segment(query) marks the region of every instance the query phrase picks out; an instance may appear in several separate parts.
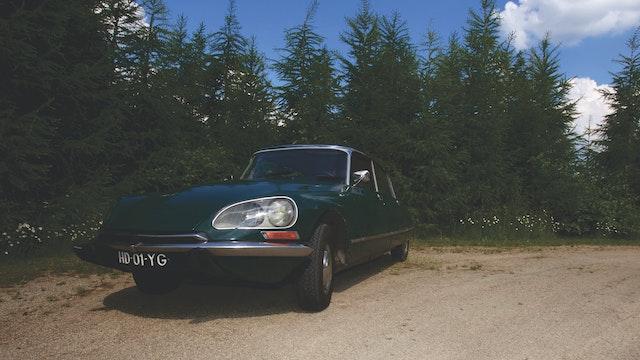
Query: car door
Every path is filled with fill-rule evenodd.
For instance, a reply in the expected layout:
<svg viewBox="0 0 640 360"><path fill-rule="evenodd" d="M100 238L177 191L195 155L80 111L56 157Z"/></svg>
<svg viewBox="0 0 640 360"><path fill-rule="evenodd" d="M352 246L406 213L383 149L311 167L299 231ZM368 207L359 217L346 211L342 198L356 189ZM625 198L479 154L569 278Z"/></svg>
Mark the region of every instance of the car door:
<svg viewBox="0 0 640 360"><path fill-rule="evenodd" d="M396 196L391 179L386 171L378 164L374 164L374 169L376 173L376 179L378 191L378 195L382 201L383 206L385 230L387 242L386 245L388 250L389 249L402 242L403 237L395 235L401 230L405 229L405 215Z"/></svg>
<svg viewBox="0 0 640 360"><path fill-rule="evenodd" d="M369 258L373 254L380 249L379 235L383 234L386 229L382 220L383 214L382 202L377 194L372 160L360 153L354 152L352 155L350 165L351 183L352 187L347 195L352 220L350 245L349 250L351 258L356 261ZM362 170L366 170L370 172L370 177L369 181L363 181L355 185L357 177L354 173Z"/></svg>
<svg viewBox="0 0 640 360"><path fill-rule="evenodd" d="M389 190L387 173L384 170L378 163L374 162L374 167L373 165L376 181L376 193L380 203L380 213L381 221L380 226L384 236L380 236L378 247L379 247L378 251L382 252L387 251L390 247L389 237L388 234L396 230L397 226L396 215L394 211L394 207L397 203Z"/></svg>

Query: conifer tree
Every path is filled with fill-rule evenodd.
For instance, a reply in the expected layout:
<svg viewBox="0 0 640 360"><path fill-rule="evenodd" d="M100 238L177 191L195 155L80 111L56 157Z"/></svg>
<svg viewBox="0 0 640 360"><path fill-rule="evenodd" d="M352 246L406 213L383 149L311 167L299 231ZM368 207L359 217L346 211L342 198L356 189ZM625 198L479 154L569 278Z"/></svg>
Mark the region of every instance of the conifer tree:
<svg viewBox="0 0 640 360"><path fill-rule="evenodd" d="M215 63L211 64L210 69L213 75L218 75L216 92L212 95L211 115L208 121L216 137L221 136L227 131L231 131L232 127L234 126L232 117L238 88L242 81L243 71L242 66L243 59L246 54L247 39L240 32L241 29L237 17L235 0L230 0L223 25L213 36L212 48L215 59Z"/></svg>
<svg viewBox="0 0 640 360"><path fill-rule="evenodd" d="M377 107L375 91L378 87L377 82L377 62L379 57L381 44L381 36L378 17L371 9L368 0L363 0L359 10L355 17L347 19L347 31L341 34L341 39L349 48L347 56L341 58L344 87L343 86L342 107L345 138L356 146L365 144L359 144L360 138L356 129L362 129L368 122L377 120Z"/></svg>
<svg viewBox="0 0 640 360"><path fill-rule="evenodd" d="M629 196L635 199L637 204L640 199L640 30L637 30L628 42L629 53L625 55L620 55L616 62L622 66L617 73L613 74L612 91L604 92L614 111L607 116L601 131L602 138L597 144L604 149L599 157L599 161L605 171L605 175L608 179L607 184L616 188L616 192L623 197Z"/></svg>
<svg viewBox="0 0 640 360"><path fill-rule="evenodd" d="M423 100L421 94L421 80L417 55L408 33L407 25L397 12L388 17L383 17L381 23L381 43L379 57L376 62L378 84L375 95L377 99L378 121L377 127L379 131L375 135L379 150L383 153L403 153L402 149L413 140L412 125L416 123L422 113ZM386 144L386 148L379 147Z"/></svg>
<svg viewBox="0 0 640 360"><path fill-rule="evenodd" d="M443 230L451 225L452 219L458 219L466 213L466 209L461 209L465 198L465 191L460 185L459 176L460 172L458 154L454 145L455 135L452 125L459 115L463 100L459 95L462 88L461 75L462 67L460 46L455 35L451 37L447 47L441 46L435 32L429 31L425 43L425 54L422 61L422 83L423 113L412 131L415 136L409 161L410 167L402 172L411 180L410 187L404 191L418 188L422 190L408 198L408 204L415 209L414 214L418 222L428 224L439 224Z"/></svg>
<svg viewBox="0 0 640 360"><path fill-rule="evenodd" d="M219 70L212 54L208 53L208 47L210 40L210 35L207 34L205 25L201 22L196 29L191 35L182 51L186 53L180 64L179 76L177 80L182 90L180 94L184 102L192 113L194 120L201 124L206 123L207 118L206 109L207 103L214 95L219 87Z"/></svg>
<svg viewBox="0 0 640 360"><path fill-rule="evenodd" d="M171 81L176 82L175 87L177 87L178 91L186 85L184 82L184 72L186 64L189 59L189 43L187 27L188 26L186 16L180 15L173 26L168 30L164 46L163 67L165 71L165 75L169 77L166 81Z"/></svg>
<svg viewBox="0 0 640 360"><path fill-rule="evenodd" d="M488 211L504 205L510 206L518 204L519 189L516 178L508 171L506 150L504 143L507 126L505 118L505 100L507 93L506 85L508 78L511 56L499 41L499 16L493 0L482 0L480 12L471 11L465 36L463 56L464 65L462 73L463 87L461 95L464 99L461 117L456 120L456 132L459 139L458 149L466 160L462 177L470 191L469 205L474 209Z"/></svg>
<svg viewBox="0 0 640 360"><path fill-rule="evenodd" d="M147 23L138 29L139 35L136 43L137 47L134 52L137 58L137 80L142 88L151 86L149 78L158 71L159 67L163 66L163 58L166 53L164 48L167 37L169 33L168 12L163 0L143 0L142 5Z"/></svg>
<svg viewBox="0 0 640 360"><path fill-rule="evenodd" d="M528 98L531 104L529 115L531 129L527 135L530 141L520 143L528 157L522 165L526 164L531 168L529 176L522 179L534 208L551 210L557 218L561 219L569 214L576 205L571 194L575 194L574 181L576 150L575 137L572 131L576 105L568 99L569 81L559 72L559 60L556 48L552 47L548 37L541 41L538 48L531 51L528 67L531 86L531 92ZM538 115L534 118L530 118L534 114Z"/></svg>
<svg viewBox="0 0 640 360"><path fill-rule="evenodd" d="M72 0L64 1L9 2L0 6L9 15L0 17L3 50L0 56L0 73L3 79L0 86L0 198L7 207L14 201L22 204L15 213L0 209L0 213L15 216L30 208L28 202L41 206L39 200L67 191L69 187L85 181L104 168L109 151L119 144L113 119L117 114L119 105L110 89L110 77L109 46L104 40L106 30L94 8L97 2Z"/></svg>
<svg viewBox="0 0 640 360"><path fill-rule="evenodd" d="M106 29L104 36L108 41L111 52L112 69L111 73L115 81L133 81L135 76L134 67L136 58L133 54L140 35L139 31L145 24L142 16L143 11L139 3L135 0L107 0L97 2L95 11L99 16Z"/></svg>
<svg viewBox="0 0 640 360"><path fill-rule="evenodd" d="M213 139L218 139L223 146L228 149L239 163L244 162L255 148L274 142L273 133L273 101L270 91L270 85L266 77L264 58L257 50L254 41L250 41L241 34L241 29L237 18L235 1L230 0L228 10L223 26L214 35L212 46L214 59L209 66L210 86L214 91L211 95L210 102L207 107L209 117L207 121ZM239 142L236 137L243 133L243 141Z"/></svg>
<svg viewBox="0 0 640 360"><path fill-rule="evenodd" d="M276 140L275 128L277 124L277 119L275 113L275 101L271 84L267 78L265 58L257 49L255 38L251 38L248 43L247 50L242 63L243 72L242 81L235 106L235 122L238 133L242 134L243 142L235 145L238 163L243 164L250 155L259 148L269 145L273 145Z"/></svg>
<svg viewBox="0 0 640 360"><path fill-rule="evenodd" d="M141 5L144 11L143 25L135 29L135 37L132 42L127 55L132 61L131 71L133 78L125 84L124 92L127 96L126 100L129 106L130 117L135 120L125 123L126 133L134 150L132 163L137 164L150 154L159 149L177 144L180 140L181 129L187 119L180 103L176 101L173 89L168 86L166 73L168 64L166 46L167 38L171 32L168 20L168 11L163 0L144 0Z"/></svg>
<svg viewBox="0 0 640 360"><path fill-rule="evenodd" d="M334 75L333 60L328 50L324 44L324 39L313 30L313 21L318 5L317 1L312 1L302 24L287 30L285 34L285 47L281 49L282 57L273 65L282 83L277 89L280 100L280 107L283 113L284 135L284 142L304 142L311 143L335 141L338 137L334 132L335 126L334 117L338 84Z"/></svg>

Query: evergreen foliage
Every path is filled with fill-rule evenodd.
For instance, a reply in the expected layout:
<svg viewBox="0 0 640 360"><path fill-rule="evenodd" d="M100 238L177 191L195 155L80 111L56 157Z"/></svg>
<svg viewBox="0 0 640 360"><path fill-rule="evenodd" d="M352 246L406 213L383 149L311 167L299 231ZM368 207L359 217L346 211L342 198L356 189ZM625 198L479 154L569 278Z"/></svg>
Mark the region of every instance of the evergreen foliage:
<svg viewBox="0 0 640 360"><path fill-rule="evenodd" d="M210 131L211 139L224 148L233 148L232 156L236 162L244 162L256 148L265 145L275 132L275 122L273 118L274 105L271 87L266 77L266 68L264 57L259 53L253 40L249 41L241 32L241 28L237 19L235 0L231 0L223 26L213 35L212 50L213 61L209 68L214 81L207 106L207 126ZM243 134L241 139L229 134Z"/></svg>
<svg viewBox="0 0 640 360"><path fill-rule="evenodd" d="M541 214L538 220L553 231L569 234L637 235L640 231L640 40L637 34L629 42L629 53L618 58L621 68L613 77L613 90L605 95L615 110L605 121L595 145L579 152L583 140L571 131L576 106L568 98L569 82L559 67L559 51L548 36L529 51L515 51L499 34L500 19L493 0L481 0L478 9L470 11L465 29L443 41L430 29L419 47L414 43L400 14L378 15L366 0L346 23L341 38L348 50L342 55L331 51L313 25L318 2L313 0L301 24L286 30L279 58L268 64L253 38L242 34L235 2L231 0L221 28L212 33L202 24L191 30L186 17L172 18L162 0L36 0L27 2L10 0L0 4L0 153L0 227L7 229L27 220L72 223L99 216L117 195L134 192L167 192L198 183L218 181L240 173L251 153L260 147L282 143L339 143L353 146L371 154L392 176L403 201L410 205L415 222L443 232L457 231L472 219L484 219L494 215L530 221L521 214ZM277 76L276 86L270 82L269 69Z"/></svg>
<svg viewBox="0 0 640 360"><path fill-rule="evenodd" d="M334 115L337 102L336 94L338 90L338 84L334 72L332 56L324 45L324 38L313 31L313 19L319 3L314 0L309 8L302 24L287 30L285 34L285 47L281 50L282 58L273 65L282 83L277 89L279 98L279 103L283 118L282 123L284 130L284 139L290 139L300 142L312 143L335 142L339 140L335 133Z"/></svg>
<svg viewBox="0 0 640 360"><path fill-rule="evenodd" d="M640 30L638 30L628 42L629 53L625 55L620 55L617 61L621 66L620 72L613 74L612 91L605 93L614 110L607 118L602 130L602 139L599 144L604 150L599 154L600 161L610 186L616 187L621 196L628 196L636 200L636 204L640 199Z"/></svg>

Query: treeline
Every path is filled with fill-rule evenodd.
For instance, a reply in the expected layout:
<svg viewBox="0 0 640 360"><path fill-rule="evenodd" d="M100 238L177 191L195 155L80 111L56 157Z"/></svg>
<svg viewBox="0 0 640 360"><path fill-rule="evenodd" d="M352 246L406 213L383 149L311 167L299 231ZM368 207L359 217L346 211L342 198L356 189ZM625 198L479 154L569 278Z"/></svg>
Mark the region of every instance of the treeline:
<svg viewBox="0 0 640 360"><path fill-rule="evenodd" d="M500 20L493 0L484 0L469 13L467 24L460 32L441 39L433 30L414 43L400 14L381 16L364 0L358 12L347 19L341 39L348 47L347 53L335 54L314 27L314 17L318 4L314 1L299 25L285 31L278 59L268 62L260 52L254 38L243 35L232 0L221 28L213 32L201 24L191 31L184 16L172 21L163 0L40 0L28 1L8 0L0 5L0 206L2 228L9 228L22 221L76 222L104 211L116 195L133 192L171 191L192 184L215 181L240 173L251 153L262 146L285 143L335 143L351 145L378 158L393 175L404 201L411 206L415 221L445 232L457 231L461 218L543 214L553 219L555 231L567 234L637 234L640 224L640 58L636 36L629 42L629 54L618 58L622 69L614 75L613 92L607 95L614 107L595 143L587 143L571 131L576 108L568 97L569 81L559 69L558 50L548 37L528 51L518 51L499 35ZM274 85L268 75L269 70L278 77Z"/></svg>

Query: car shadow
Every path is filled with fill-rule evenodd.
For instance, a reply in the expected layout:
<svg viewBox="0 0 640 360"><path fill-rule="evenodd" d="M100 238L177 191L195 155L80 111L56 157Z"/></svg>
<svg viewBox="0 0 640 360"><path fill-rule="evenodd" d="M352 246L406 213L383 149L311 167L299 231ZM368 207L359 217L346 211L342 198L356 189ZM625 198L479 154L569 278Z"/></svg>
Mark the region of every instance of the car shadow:
<svg viewBox="0 0 640 360"><path fill-rule="evenodd" d="M336 275L334 282L334 292L343 292L365 280L381 272L397 262L389 255L385 255L342 272Z"/></svg>
<svg viewBox="0 0 640 360"><path fill-rule="evenodd" d="M191 319L191 323L199 323L224 318L253 317L292 312L303 312L296 304L293 286L287 285L277 288L222 285L202 285L186 283L171 293L163 295L147 295L140 292L134 287L125 288L107 295L103 300L103 307L92 309L94 311L104 311L115 310L141 317L172 319ZM395 263L389 255L377 259L337 274L334 280L334 292L342 292L383 271Z"/></svg>

